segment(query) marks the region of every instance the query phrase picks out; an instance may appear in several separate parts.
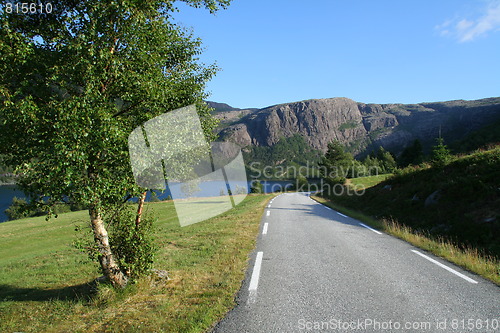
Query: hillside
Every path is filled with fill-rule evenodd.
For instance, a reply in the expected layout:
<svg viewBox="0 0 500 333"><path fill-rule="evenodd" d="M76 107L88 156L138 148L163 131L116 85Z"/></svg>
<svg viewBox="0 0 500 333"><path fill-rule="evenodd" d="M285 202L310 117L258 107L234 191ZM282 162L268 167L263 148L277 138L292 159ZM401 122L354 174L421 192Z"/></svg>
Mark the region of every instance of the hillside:
<svg viewBox="0 0 500 333"><path fill-rule="evenodd" d="M361 196L345 196L333 197L333 201L345 206L353 208L378 218L393 219L416 230L436 236L441 236L464 245L470 245L500 258L500 145L496 148L457 158L442 169L438 169L429 167L423 168L414 167L403 170L396 175L373 187L367 189L365 194Z"/></svg>
<svg viewBox="0 0 500 333"><path fill-rule="evenodd" d="M416 139L420 139L426 151L441 133L448 144L465 138L472 133L493 122L500 120L500 98L491 98L472 101L461 100L444 102L413 104L369 104L359 103L347 98L330 98L328 99L316 99L277 105L258 110L232 110L218 113L218 117L224 120L219 134L223 140L235 142L242 147L255 146L270 147L278 143L280 139L301 135L312 148L325 152L327 144L333 140L338 140L352 152L361 155L379 145L390 151L397 153Z"/></svg>

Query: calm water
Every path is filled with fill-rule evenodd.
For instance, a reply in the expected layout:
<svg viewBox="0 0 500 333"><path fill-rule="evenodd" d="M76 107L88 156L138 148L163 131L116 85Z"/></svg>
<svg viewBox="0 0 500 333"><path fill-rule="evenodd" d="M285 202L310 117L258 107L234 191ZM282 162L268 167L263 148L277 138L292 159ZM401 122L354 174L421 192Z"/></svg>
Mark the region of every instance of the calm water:
<svg viewBox="0 0 500 333"><path fill-rule="evenodd" d="M0 186L0 223L8 220L5 210L10 206L14 197L24 198L25 196L23 192L19 190L13 185L8 185L4 186ZM224 182L208 182L200 185L198 191L193 192L192 196L200 197L217 196L221 195L222 191L227 194L226 186ZM180 184L173 184L170 189L162 192L157 191L158 198L164 200L172 196L172 192L175 198L181 198L185 196ZM282 188L284 188L289 184L293 183L290 181L261 181L263 185L263 189L267 193L278 191ZM237 182L236 185L245 190L248 191L250 186L250 182ZM150 198L150 194L148 192L148 199Z"/></svg>

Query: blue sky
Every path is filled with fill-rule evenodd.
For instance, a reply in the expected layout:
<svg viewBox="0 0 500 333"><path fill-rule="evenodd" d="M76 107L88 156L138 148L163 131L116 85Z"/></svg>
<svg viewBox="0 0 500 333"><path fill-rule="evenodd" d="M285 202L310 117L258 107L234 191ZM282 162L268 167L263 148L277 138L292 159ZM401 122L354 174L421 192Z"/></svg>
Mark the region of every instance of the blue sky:
<svg viewBox="0 0 500 333"><path fill-rule="evenodd" d="M193 29L194 35L202 39L205 49L199 60L206 63L216 63L222 69L206 88L211 94L209 100L227 103L235 107L261 107L313 98L346 97L365 103L418 103L462 99L466 100L500 96L500 0L400 0L396 1L372 0L313 0L309 1L289 0L234 0L229 8L211 16L208 11L179 5L180 12L175 14L176 22Z"/></svg>

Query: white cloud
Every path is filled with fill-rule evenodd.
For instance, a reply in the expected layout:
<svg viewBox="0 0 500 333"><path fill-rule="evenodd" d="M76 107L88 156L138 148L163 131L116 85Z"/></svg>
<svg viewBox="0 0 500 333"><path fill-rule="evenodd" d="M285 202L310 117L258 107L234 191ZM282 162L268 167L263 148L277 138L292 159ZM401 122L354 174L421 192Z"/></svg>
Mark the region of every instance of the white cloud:
<svg viewBox="0 0 500 333"><path fill-rule="evenodd" d="M443 24L436 26L436 28L442 36L451 36L461 42L470 42L481 36L483 36L492 31L500 31L500 1L490 1L487 7L483 9L483 14L479 18L470 20L465 18L453 20L446 20Z"/></svg>

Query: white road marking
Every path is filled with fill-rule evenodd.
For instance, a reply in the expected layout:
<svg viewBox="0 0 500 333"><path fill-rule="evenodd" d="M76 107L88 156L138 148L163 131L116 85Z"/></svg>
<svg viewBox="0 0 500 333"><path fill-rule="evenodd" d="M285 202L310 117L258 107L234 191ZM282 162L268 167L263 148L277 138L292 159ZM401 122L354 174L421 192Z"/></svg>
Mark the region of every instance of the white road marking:
<svg viewBox="0 0 500 333"><path fill-rule="evenodd" d="M327 208L325 209L332 210L330 207L326 206L323 207Z"/></svg>
<svg viewBox="0 0 500 333"><path fill-rule="evenodd" d="M251 278L249 287L249 291L253 291L257 290L260 274L261 267L263 255L263 252L258 252L257 255L254 267Z"/></svg>
<svg viewBox="0 0 500 333"><path fill-rule="evenodd" d="M271 206L271 204L268 204L267 208L270 208Z"/></svg>
<svg viewBox="0 0 500 333"><path fill-rule="evenodd" d="M270 212L269 209L266 213L266 216L270 216Z"/></svg>
<svg viewBox="0 0 500 333"><path fill-rule="evenodd" d="M378 234L382 234L382 233L362 223L360 223L358 224Z"/></svg>
<svg viewBox="0 0 500 333"><path fill-rule="evenodd" d="M347 218L347 216L339 212L336 213L342 216Z"/></svg>
<svg viewBox="0 0 500 333"><path fill-rule="evenodd" d="M263 229L262 234L265 235L267 234L268 227L268 223L265 223Z"/></svg>
<svg viewBox="0 0 500 333"><path fill-rule="evenodd" d="M411 251L420 256L435 264L444 269L462 278L471 283L477 284L478 282L468 277L449 267L423 254L418 251L414 250L411 250Z"/></svg>

